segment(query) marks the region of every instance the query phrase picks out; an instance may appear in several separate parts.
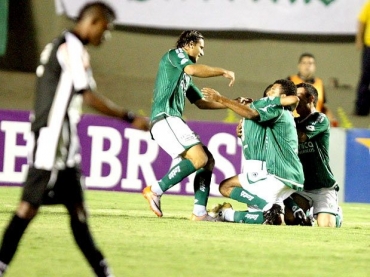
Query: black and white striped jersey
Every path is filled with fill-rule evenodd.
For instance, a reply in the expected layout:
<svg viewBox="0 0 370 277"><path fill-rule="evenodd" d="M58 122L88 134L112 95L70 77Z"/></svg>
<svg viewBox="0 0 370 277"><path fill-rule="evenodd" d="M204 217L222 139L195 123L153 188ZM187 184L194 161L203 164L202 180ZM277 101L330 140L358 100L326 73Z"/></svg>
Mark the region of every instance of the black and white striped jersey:
<svg viewBox="0 0 370 277"><path fill-rule="evenodd" d="M79 121L82 101L80 93L95 86L91 71L88 52L80 39L74 34L67 31L46 46L40 56L40 63L36 71L37 78L34 110L31 119L32 124L31 129L34 135L32 146L31 161L36 168L50 170L56 166L62 168L66 166L74 166L79 159L79 144L77 134L77 124Z"/></svg>

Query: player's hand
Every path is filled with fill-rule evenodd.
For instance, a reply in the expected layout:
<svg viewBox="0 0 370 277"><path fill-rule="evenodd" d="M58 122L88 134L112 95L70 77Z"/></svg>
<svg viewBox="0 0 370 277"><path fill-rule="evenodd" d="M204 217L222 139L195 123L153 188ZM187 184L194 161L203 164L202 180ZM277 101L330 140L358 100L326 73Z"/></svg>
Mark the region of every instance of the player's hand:
<svg viewBox="0 0 370 277"><path fill-rule="evenodd" d="M233 85L235 81L235 73L233 71L229 71L227 69L223 75L223 77L227 78L231 80L229 84L229 87L233 86Z"/></svg>
<svg viewBox="0 0 370 277"><path fill-rule="evenodd" d="M205 99L209 101L213 101L218 102L219 99L221 95L219 92L211 88L202 88L201 91Z"/></svg>
<svg viewBox="0 0 370 277"><path fill-rule="evenodd" d="M293 212L294 217L299 224L299 225L304 226L312 226L312 223L310 219L309 219L301 208L298 209Z"/></svg>
<svg viewBox="0 0 370 277"><path fill-rule="evenodd" d="M239 139L242 135L242 124L243 120L239 120L239 122L236 128L236 134L238 138L239 136Z"/></svg>
<svg viewBox="0 0 370 277"><path fill-rule="evenodd" d="M131 126L135 128L140 130L147 131L150 129L150 125L148 119L144 117L140 116L136 116L132 123L131 122Z"/></svg>

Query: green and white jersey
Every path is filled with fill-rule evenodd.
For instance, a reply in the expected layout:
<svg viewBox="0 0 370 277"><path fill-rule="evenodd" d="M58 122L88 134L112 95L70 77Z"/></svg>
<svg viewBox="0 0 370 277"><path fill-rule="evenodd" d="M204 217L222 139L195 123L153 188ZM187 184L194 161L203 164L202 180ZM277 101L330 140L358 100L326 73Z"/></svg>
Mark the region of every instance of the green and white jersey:
<svg viewBox="0 0 370 277"><path fill-rule="evenodd" d="M241 140L244 158L247 160L255 160L266 161L266 150L265 143L266 131L266 127L252 120L243 119Z"/></svg>
<svg viewBox="0 0 370 277"><path fill-rule="evenodd" d="M308 139L304 142L299 142L299 157L303 167L305 179L304 186L304 190L310 190L331 187L336 184L334 177L329 164L329 152L330 122L324 113L314 112L300 122L298 117L296 120L297 128L307 135Z"/></svg>
<svg viewBox="0 0 370 277"><path fill-rule="evenodd" d="M266 162L267 170L269 173L274 175L286 185L294 189L299 191L303 189L304 176L301 162L298 157L298 139L294 119L292 113L281 106L280 97L265 97L252 103L250 107L257 110L260 116L260 123L264 122L267 123L266 134Z"/></svg>
<svg viewBox="0 0 370 277"><path fill-rule="evenodd" d="M182 48L169 50L162 58L160 61L156 79L153 98L151 116L151 120L154 120L158 116L166 114L172 116L182 117L185 105L185 98L186 96L192 104L203 96L199 89L193 84L191 76L187 75L184 71L184 68L188 65L193 64L188 55Z"/></svg>

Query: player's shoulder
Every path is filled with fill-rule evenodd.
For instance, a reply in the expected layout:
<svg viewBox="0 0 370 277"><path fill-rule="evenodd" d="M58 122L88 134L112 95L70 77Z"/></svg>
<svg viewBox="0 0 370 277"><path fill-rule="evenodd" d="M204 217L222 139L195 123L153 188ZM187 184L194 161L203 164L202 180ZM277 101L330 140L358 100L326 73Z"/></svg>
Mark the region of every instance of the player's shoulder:
<svg viewBox="0 0 370 277"><path fill-rule="evenodd" d="M330 122L328 118L324 113L318 112L314 112L310 117L310 121L315 124L328 125L329 127L330 123Z"/></svg>

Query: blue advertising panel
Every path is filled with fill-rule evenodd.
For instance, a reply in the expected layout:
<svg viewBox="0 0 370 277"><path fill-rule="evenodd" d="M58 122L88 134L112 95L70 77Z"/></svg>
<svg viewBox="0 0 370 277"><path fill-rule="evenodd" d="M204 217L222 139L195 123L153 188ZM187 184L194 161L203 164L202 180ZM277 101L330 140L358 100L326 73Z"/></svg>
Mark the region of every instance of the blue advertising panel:
<svg viewBox="0 0 370 277"><path fill-rule="evenodd" d="M366 129L352 129L347 131L346 163L345 190L345 202L351 202L370 203L370 130Z"/></svg>

